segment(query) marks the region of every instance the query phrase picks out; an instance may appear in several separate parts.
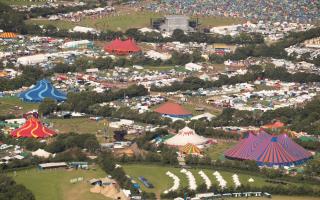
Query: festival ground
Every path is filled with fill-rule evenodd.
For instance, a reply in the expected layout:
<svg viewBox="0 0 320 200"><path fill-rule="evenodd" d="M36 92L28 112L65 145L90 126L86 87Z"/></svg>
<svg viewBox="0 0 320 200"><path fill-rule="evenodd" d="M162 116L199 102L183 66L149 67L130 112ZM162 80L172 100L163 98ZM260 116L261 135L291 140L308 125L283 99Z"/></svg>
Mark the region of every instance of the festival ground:
<svg viewBox="0 0 320 200"><path fill-rule="evenodd" d="M51 24L59 28L65 29L69 29L75 26L84 26L88 27L92 26L99 30L105 30L124 31L131 28L141 28L150 26L150 18L156 18L163 17L164 14L148 12L149 11L135 12L130 12L129 12L114 16L107 16L100 19L94 19L87 17L83 20L79 22L74 22L63 20L53 21L41 19L34 19L26 21L29 24L47 25ZM236 18L216 17L211 16L209 17L200 17L199 20L201 24L201 27L210 27L217 26L230 25L242 22L242 20Z"/></svg>
<svg viewBox="0 0 320 200"><path fill-rule="evenodd" d="M93 194L89 192L90 186L87 181L93 178L105 177L107 175L97 166L94 171L93 169L87 170L74 170L56 169L40 171L37 169L29 169L17 171L15 176L13 172L8 173L19 183L24 185L35 194L36 199L43 200L97 200L108 199L100 194ZM164 191L172 186L172 179L164 174L169 171L180 177L181 182L181 188L189 186L186 176L180 172L179 168L151 165L131 164L129 165L123 165L126 172L129 175L141 185L143 191L154 192L159 196ZM232 174L237 173L242 184L247 183L247 180L251 177L256 181L250 184L257 186L261 186L271 184L266 182L264 178L256 175L250 175L240 172L241 173L219 170L218 170L227 182L227 187L233 187ZM317 198L301 196L273 196L272 199L277 200L316 200ZM148 189L144 187L142 183L138 180L137 176L143 176L151 182L156 187L153 189ZM196 179L197 185L204 183L198 172L201 169L190 169ZM215 170L211 169L203 169L214 185L216 182L215 178L212 174ZM84 177L83 181L73 184L70 183L70 179L78 178L79 177ZM266 198L255 198L253 197L248 199L255 200L264 199ZM293 185L298 183L289 183Z"/></svg>
<svg viewBox="0 0 320 200"><path fill-rule="evenodd" d="M104 200L109 199L102 195L90 193L89 189L91 187L87 181L93 178L100 178L106 176L104 172L98 167L94 170L73 170L57 169L47 170L41 171L37 169L29 169L16 172L15 176L13 172L9 173L17 182L25 186L33 192L37 200L97 200ZM79 178L77 177L82 177L85 179L83 181L75 183L74 184L70 183L70 179Z"/></svg>

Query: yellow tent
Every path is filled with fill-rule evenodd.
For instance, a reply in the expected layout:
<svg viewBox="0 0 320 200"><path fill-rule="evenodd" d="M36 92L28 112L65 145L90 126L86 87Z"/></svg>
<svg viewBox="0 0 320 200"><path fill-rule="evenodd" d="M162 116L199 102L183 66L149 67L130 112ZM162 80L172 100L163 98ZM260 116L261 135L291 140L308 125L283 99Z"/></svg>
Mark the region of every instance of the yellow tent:
<svg viewBox="0 0 320 200"><path fill-rule="evenodd" d="M189 143L187 144L186 145L182 147L180 151L185 154L200 155L201 153L201 151L196 145Z"/></svg>

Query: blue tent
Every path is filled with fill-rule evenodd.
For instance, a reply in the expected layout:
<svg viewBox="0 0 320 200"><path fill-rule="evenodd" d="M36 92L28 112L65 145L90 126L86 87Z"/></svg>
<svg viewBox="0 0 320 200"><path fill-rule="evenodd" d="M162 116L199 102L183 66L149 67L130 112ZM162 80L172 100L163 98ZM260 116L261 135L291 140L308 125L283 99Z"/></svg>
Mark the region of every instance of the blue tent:
<svg viewBox="0 0 320 200"><path fill-rule="evenodd" d="M47 80L41 80L37 82L36 85L23 92L19 94L19 98L23 99L24 101L35 102L42 102L45 98L49 98L53 99L57 101L64 101L67 99L66 94L54 88L52 84Z"/></svg>

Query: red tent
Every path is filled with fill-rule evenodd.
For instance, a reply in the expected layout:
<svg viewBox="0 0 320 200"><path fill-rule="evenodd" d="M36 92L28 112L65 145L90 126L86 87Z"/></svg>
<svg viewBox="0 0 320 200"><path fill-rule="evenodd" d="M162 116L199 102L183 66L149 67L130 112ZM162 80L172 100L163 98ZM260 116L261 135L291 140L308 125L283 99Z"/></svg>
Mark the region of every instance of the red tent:
<svg viewBox="0 0 320 200"><path fill-rule="evenodd" d="M165 115L168 115L172 117L188 117L192 116L191 112L190 112L185 109L180 105L176 103L170 102L166 102L166 103L160 106L159 108L155 109L155 112Z"/></svg>
<svg viewBox="0 0 320 200"><path fill-rule="evenodd" d="M123 41L118 38L114 40L109 44L107 44L104 48L105 51L112 54L121 55L125 55L133 53L137 53L141 51L140 47L136 44L134 40L130 38L126 40Z"/></svg>
<svg viewBox="0 0 320 200"><path fill-rule="evenodd" d="M56 133L52 130L44 126L40 120L38 119L38 115L35 113L31 113L33 114L25 115L25 117L27 120L25 124L19 128L12 131L11 134L12 137L21 138L44 138L55 135ZM30 118L29 115L32 115Z"/></svg>

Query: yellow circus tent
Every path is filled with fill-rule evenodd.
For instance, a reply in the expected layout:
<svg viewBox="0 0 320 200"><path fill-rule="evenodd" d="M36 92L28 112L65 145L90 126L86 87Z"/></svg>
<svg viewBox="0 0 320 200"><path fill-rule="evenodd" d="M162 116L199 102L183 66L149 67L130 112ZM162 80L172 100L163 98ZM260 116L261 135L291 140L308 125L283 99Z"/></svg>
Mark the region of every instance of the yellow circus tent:
<svg viewBox="0 0 320 200"><path fill-rule="evenodd" d="M0 78L3 77L9 76L8 75L8 73L4 71L0 71Z"/></svg>
<svg viewBox="0 0 320 200"><path fill-rule="evenodd" d="M17 38L17 35L15 33L11 32L5 32L0 34L0 38L9 39L13 38Z"/></svg>
<svg viewBox="0 0 320 200"><path fill-rule="evenodd" d="M189 143L187 144L180 149L180 152L184 154L193 155L201 155L201 151L196 145Z"/></svg>

